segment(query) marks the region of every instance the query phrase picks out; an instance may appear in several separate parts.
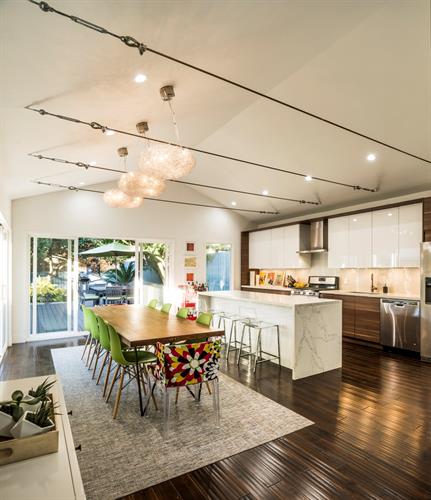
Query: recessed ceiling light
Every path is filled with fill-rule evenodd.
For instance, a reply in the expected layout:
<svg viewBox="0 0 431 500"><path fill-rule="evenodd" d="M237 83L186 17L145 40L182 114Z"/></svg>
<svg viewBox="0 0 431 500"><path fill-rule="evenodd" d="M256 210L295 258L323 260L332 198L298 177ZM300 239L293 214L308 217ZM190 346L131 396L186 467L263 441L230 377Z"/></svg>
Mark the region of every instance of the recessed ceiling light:
<svg viewBox="0 0 431 500"><path fill-rule="evenodd" d="M265 189L265 190L262 191L262 195L267 196L269 193L269 191Z"/></svg>
<svg viewBox="0 0 431 500"><path fill-rule="evenodd" d="M390 211L390 213L388 213L388 216L392 216L393 215Z"/></svg>
<svg viewBox="0 0 431 500"><path fill-rule="evenodd" d="M313 180L312 176L308 175L304 177L305 181L309 182Z"/></svg>
<svg viewBox="0 0 431 500"><path fill-rule="evenodd" d="M93 166L97 164L97 162L93 160L89 162L89 165Z"/></svg>
<svg viewBox="0 0 431 500"><path fill-rule="evenodd" d="M115 134L115 131L108 129L107 129L105 133L106 133L107 136L111 136Z"/></svg>
<svg viewBox="0 0 431 500"><path fill-rule="evenodd" d="M81 186L85 185L85 182L80 182L79 185Z"/></svg>
<svg viewBox="0 0 431 500"><path fill-rule="evenodd" d="M231 204L232 206L236 206L237 204L237 202L236 201L232 201Z"/></svg>
<svg viewBox="0 0 431 500"><path fill-rule="evenodd" d="M367 155L367 160L370 162L372 162L376 160L376 155L372 153L371 153Z"/></svg>
<svg viewBox="0 0 431 500"><path fill-rule="evenodd" d="M354 217L353 222L357 222L357 219L355 218Z"/></svg>
<svg viewBox="0 0 431 500"><path fill-rule="evenodd" d="M146 81L147 80L147 76L145 74L139 73L134 77L134 81L137 83L142 83Z"/></svg>

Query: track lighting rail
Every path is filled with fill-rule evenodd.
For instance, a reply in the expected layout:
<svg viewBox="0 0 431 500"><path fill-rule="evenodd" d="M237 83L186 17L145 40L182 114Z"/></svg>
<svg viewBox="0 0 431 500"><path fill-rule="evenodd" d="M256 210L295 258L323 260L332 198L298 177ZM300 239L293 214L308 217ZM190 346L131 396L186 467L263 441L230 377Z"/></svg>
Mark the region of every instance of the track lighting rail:
<svg viewBox="0 0 431 500"><path fill-rule="evenodd" d="M281 214L277 211L265 211L248 209L228 207L200 203L188 202L174 200L170 200L157 198L145 198L145 200L157 202L167 203L191 206L207 208L211 208L232 211L252 213L267 215L278 215ZM31 181L35 184L47 186L55 188L60 188L69 190L77 192L81 191L100 194L104 195L104 191L88 188L78 187L71 185L68 186L60 184L46 182L38 180L34 180L36 181Z"/></svg>
<svg viewBox="0 0 431 500"><path fill-rule="evenodd" d="M286 170L266 164L255 162L206 150L201 149L163 140L140 135L135 133L125 131L97 123L84 121L76 118L49 112L43 109L34 108L30 105L25 108L38 113L42 116L48 116L67 121L88 126L95 130L99 130L103 132L112 131L124 135L162 144L185 148L191 151L222 159L233 161L243 164L257 167L290 175L298 176L304 178L308 178L309 174ZM377 192L377 188L369 188L319 177L312 176L313 180L358 190L370 192Z"/></svg>
<svg viewBox="0 0 431 500"><path fill-rule="evenodd" d="M169 180L167 181L191 186L224 191L247 195L292 202L301 204L320 205L320 203L311 201L301 200L272 195L266 195L259 193L227 188L219 186L215 186L180 180ZM54 157L48 157L40 154L30 153L27 155L35 158L47 160L59 163L73 165L87 170L90 169L94 169L123 174L125 170L116 169L108 167L93 165L83 162L76 162Z"/></svg>
<svg viewBox="0 0 431 500"><path fill-rule="evenodd" d="M129 47L137 49L140 55L148 52L186 67L216 79L252 94L312 118L349 133L370 141L384 147L418 160L431 164L431 160L395 146L373 137L298 107L264 93L202 68L154 49L150 47L130 36L119 35L89 21L56 9L44 1L29 0L27 1L38 6L43 12L56 14L66 18L84 27L115 38L119 40Z"/></svg>

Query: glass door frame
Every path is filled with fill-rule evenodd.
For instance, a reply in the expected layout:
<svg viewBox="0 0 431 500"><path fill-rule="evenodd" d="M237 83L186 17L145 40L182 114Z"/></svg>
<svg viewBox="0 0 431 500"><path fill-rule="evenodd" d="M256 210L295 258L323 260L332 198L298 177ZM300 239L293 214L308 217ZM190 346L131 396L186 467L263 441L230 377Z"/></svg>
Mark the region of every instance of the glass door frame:
<svg viewBox="0 0 431 500"><path fill-rule="evenodd" d="M163 297L164 301L173 299L167 293L170 289L174 290L174 278L175 274L174 272L175 240L171 239L153 238L140 238L135 240L135 269L137 269L135 276L135 303L138 305L144 305L144 280L142 263L143 261L141 251L141 244L146 243L158 243L165 244L168 248L166 267L167 278L163 287Z"/></svg>
<svg viewBox="0 0 431 500"><path fill-rule="evenodd" d="M36 341L60 338L70 338L83 335L78 328L78 310L79 306L78 283L78 238L62 235L57 235L32 233L28 235L28 256L27 263L28 269L27 276L34 278L30 284L32 291L32 297L36 299L32 302L29 293L28 298L27 310L31 312L32 318L31 327L29 320L27 331L27 341ZM44 239L67 240L68 248L67 276L66 293L67 329L65 330L45 333L41 332L37 332L37 285L35 277L37 276L37 240L42 238ZM30 257L33 244L33 253L32 260L30 263Z"/></svg>
<svg viewBox="0 0 431 500"><path fill-rule="evenodd" d="M231 253L230 264L231 267L230 272L230 286L229 290L235 290L235 285L234 281L235 275L235 247L234 243L230 242L216 242L212 241L212 242L207 241L204 245L204 283L206 283L207 275L207 264L206 253L208 245L218 245L216 244L225 245L230 245L231 249Z"/></svg>
<svg viewBox="0 0 431 500"><path fill-rule="evenodd" d="M0 364L8 347L12 344L11 329L11 244L11 233L10 228L0 213L0 230L2 234L0 241L0 305L1 309L0 318Z"/></svg>

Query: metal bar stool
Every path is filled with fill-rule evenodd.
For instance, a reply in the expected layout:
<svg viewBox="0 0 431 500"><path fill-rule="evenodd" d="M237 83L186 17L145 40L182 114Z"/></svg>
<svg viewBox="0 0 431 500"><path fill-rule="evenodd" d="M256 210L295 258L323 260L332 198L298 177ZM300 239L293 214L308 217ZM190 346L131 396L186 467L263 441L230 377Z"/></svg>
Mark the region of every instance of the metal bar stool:
<svg viewBox="0 0 431 500"><path fill-rule="evenodd" d="M279 365L281 366L280 351L280 341L279 326L280 325L252 319L248 319L244 321L239 321L242 325L241 337L237 365L239 365L240 359L247 356L254 357L253 373L255 373L257 364L269 361L278 360ZM262 330L270 329L275 327L277 336L277 355L262 350ZM253 353L251 339L251 329L257 330L256 350ZM243 343L246 326L248 329L249 346ZM262 354L268 357L263 358ZM245 348L248 351L243 352Z"/></svg>

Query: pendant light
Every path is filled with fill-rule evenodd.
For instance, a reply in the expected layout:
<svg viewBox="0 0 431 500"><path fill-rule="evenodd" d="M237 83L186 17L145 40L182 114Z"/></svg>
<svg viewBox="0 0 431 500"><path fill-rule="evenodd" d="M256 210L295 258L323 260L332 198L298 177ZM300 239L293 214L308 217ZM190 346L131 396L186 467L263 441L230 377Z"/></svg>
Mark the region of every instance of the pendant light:
<svg viewBox="0 0 431 500"><path fill-rule="evenodd" d="M141 154L139 162L139 169L145 174L162 179L167 179L174 180L189 174L195 166L195 161L191 153L187 148L165 144L155 144L150 147L147 152ZM171 102L175 94L173 86L169 86L161 87L160 92L163 101L167 102L169 106L174 127L177 142L180 142L180 136L175 114Z"/></svg>
<svg viewBox="0 0 431 500"><path fill-rule="evenodd" d="M114 208L137 208L143 204L143 198L138 196L131 196L122 190L120 189L110 189L104 193L103 198L105 202L109 207ZM123 158L124 164L124 168L126 171L126 160L128 153L127 147L122 147L118 149L119 158Z"/></svg>
<svg viewBox="0 0 431 500"><path fill-rule="evenodd" d="M166 184L164 180L156 176L147 174L139 170L122 174L119 183L119 189L128 195L134 197L157 197L164 191ZM136 127L139 133L144 136L148 129L148 122L141 122L136 125ZM146 151L141 154L146 154Z"/></svg>

